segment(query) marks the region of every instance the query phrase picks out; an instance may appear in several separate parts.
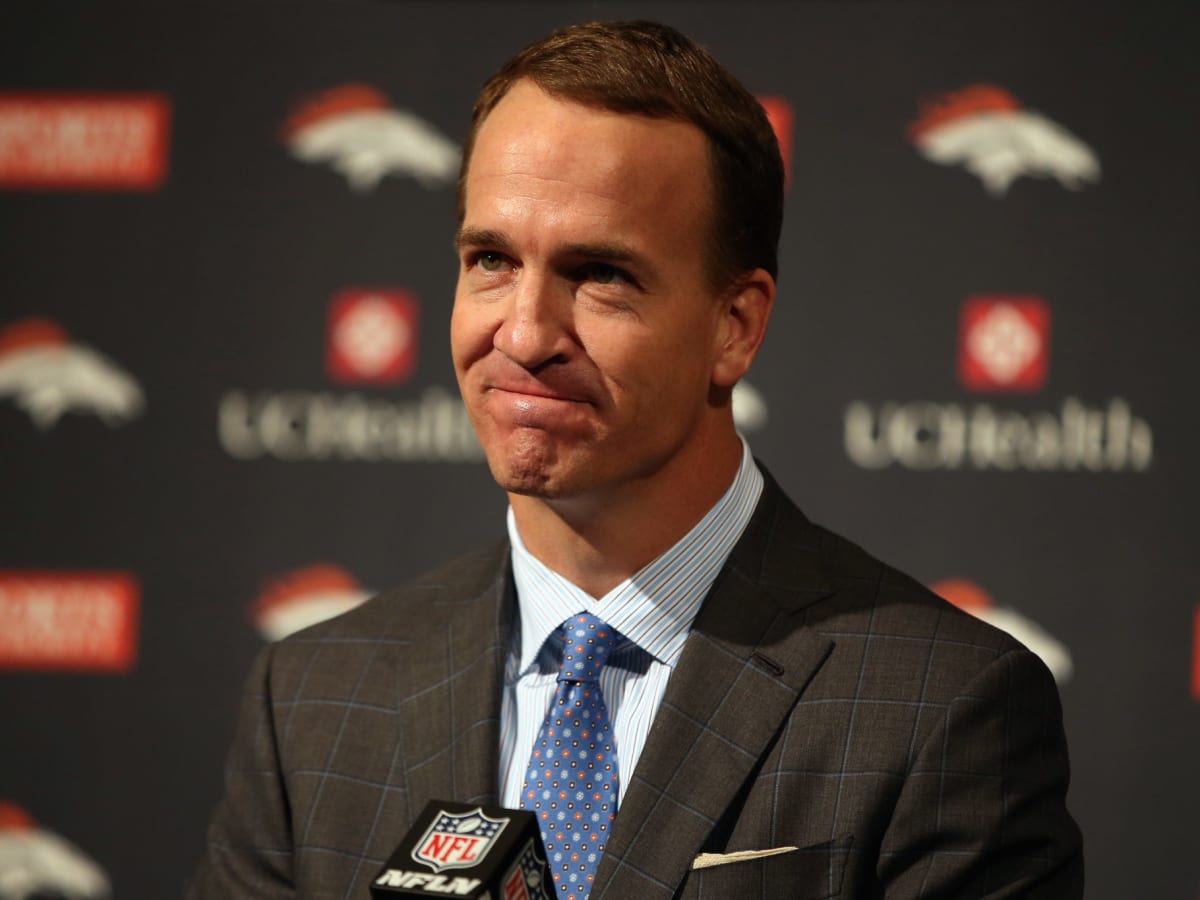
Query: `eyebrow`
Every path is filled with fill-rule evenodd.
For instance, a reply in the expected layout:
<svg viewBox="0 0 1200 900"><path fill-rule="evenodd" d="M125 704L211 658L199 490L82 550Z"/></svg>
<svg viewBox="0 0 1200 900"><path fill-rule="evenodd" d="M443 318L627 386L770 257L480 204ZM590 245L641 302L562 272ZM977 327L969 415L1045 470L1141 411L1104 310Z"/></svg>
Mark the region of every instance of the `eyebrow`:
<svg viewBox="0 0 1200 900"><path fill-rule="evenodd" d="M624 262L639 263L643 262L641 256L625 245L614 243L575 243L566 245L562 249L563 255L617 262Z"/></svg>
<svg viewBox="0 0 1200 900"><path fill-rule="evenodd" d="M643 257L630 247L620 243L604 242L590 243L585 241L563 245L558 252L560 256L637 264L648 269L652 268ZM457 231L454 242L457 250L475 247L493 247L501 251L510 252L514 249L510 240L502 231L465 226Z"/></svg>
<svg viewBox="0 0 1200 900"><path fill-rule="evenodd" d="M456 233L454 241L455 248L460 251L469 247L492 246L506 251L512 249L511 244L505 235L499 231L488 229L481 229L469 227L460 227Z"/></svg>

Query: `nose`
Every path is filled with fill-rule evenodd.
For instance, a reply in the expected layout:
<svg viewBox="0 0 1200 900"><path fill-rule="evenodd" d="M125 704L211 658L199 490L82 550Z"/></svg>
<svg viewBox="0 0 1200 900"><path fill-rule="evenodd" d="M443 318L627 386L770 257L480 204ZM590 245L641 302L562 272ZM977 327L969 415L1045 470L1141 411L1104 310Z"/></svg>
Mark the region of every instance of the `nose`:
<svg viewBox="0 0 1200 900"><path fill-rule="evenodd" d="M535 371L551 363L567 361L575 345L571 325L571 298L568 291L553 278L527 267L521 273L518 283L510 295L503 321L494 333L493 346L506 357L528 370Z"/></svg>

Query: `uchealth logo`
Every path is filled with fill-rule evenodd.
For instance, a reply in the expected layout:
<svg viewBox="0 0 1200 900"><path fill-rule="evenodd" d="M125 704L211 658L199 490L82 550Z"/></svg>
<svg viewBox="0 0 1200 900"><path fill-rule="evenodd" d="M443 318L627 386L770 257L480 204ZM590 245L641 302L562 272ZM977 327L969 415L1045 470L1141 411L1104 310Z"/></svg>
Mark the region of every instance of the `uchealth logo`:
<svg viewBox="0 0 1200 900"><path fill-rule="evenodd" d="M346 178L352 189L360 192L371 191L387 175L412 177L424 187L434 188L453 184L457 178L461 152L458 145L415 114L395 107L379 89L366 84L345 84L304 100L292 113L284 128L284 139L294 157L306 163L325 163Z"/></svg>
<svg viewBox="0 0 1200 900"><path fill-rule="evenodd" d="M415 371L418 353L419 304L417 298L401 288L346 288L335 295L329 307L324 359L326 376L336 384L361 386L362 391L295 389L230 389L218 402L217 435L221 449L236 460L429 463L480 463L485 457L458 392L435 384L404 397L386 396L374 389L405 382Z"/></svg>
<svg viewBox="0 0 1200 900"><path fill-rule="evenodd" d="M171 104L165 95L157 94L17 92L0 94L0 189L44 190L154 191L162 186L167 174Z"/></svg>
<svg viewBox="0 0 1200 900"><path fill-rule="evenodd" d="M1024 108L1010 92L996 85L976 84L922 102L918 118L908 126L909 137L919 152L929 161L943 165L960 165L981 179L986 190L994 196L1003 196L1018 177L1053 178L1064 187L1074 191L1100 180L1101 168L1095 152L1066 128L1040 113Z"/></svg>
<svg viewBox="0 0 1200 900"><path fill-rule="evenodd" d="M862 468L878 470L896 466L913 470L974 470L1052 472L1147 472L1154 460L1154 435L1149 422L1135 415L1130 402L1119 395L1098 403L1067 395L1051 409L1034 410L1007 408L994 402L882 401L853 400L844 411L843 444L849 461ZM1043 387L1049 367L1050 309L1041 298L1017 296L983 296L968 298L961 313L957 372L964 387L975 392L1008 393L1033 392Z"/></svg>
<svg viewBox="0 0 1200 900"><path fill-rule="evenodd" d="M136 662L140 597L140 586L132 574L120 572L91 573L0 571L0 670L48 670L123 673L132 670Z"/></svg>
<svg viewBox="0 0 1200 900"><path fill-rule="evenodd" d="M47 319L29 317L0 328L0 397L9 397L30 416L39 429L49 429L68 411L95 414L111 427L138 417L144 406L143 392L137 382L116 363L98 351L72 340L61 326Z"/></svg>
<svg viewBox="0 0 1200 900"><path fill-rule="evenodd" d="M991 404L919 401L872 403L860 400L849 403L844 413L844 445L849 461L864 469L883 469L895 466L917 471L970 469L974 470L1050 472L1146 472L1153 462L1153 432L1148 422L1134 415L1129 401L1116 396L1100 406L1068 395L1057 409L1033 411L1000 408Z"/></svg>
<svg viewBox="0 0 1200 900"><path fill-rule="evenodd" d="M32 900L36 898L54 898L58 900L108 900L112 894L109 878L100 866L77 847L58 835L39 826L24 808L0 799L0 900Z"/></svg>
<svg viewBox="0 0 1200 900"><path fill-rule="evenodd" d="M1041 298L1029 296L976 296L966 299L961 312L958 374L963 387L973 391L1014 392L1032 392L1042 389L1047 376L1050 332L1050 310Z"/></svg>
<svg viewBox="0 0 1200 900"><path fill-rule="evenodd" d="M991 596L977 584L968 580L950 579L930 585L933 591L956 606L984 621L1010 634L1042 660L1060 685L1069 681L1073 673L1073 661L1068 648L1035 622L1011 607L996 605Z"/></svg>
<svg viewBox="0 0 1200 900"><path fill-rule="evenodd" d="M287 573L273 580L256 600L251 609L251 618L264 639L274 642L309 626L328 619L354 608L371 596L353 576L342 568L331 564L316 564Z"/></svg>
<svg viewBox="0 0 1200 900"><path fill-rule="evenodd" d="M485 458L460 397L445 388L432 385L415 397L398 400L357 393L299 390L231 390L221 398L218 411L218 439L225 452L239 460L382 462L422 463L427 462L475 463Z"/></svg>
<svg viewBox="0 0 1200 900"><path fill-rule="evenodd" d="M402 382L412 375L417 362L418 304L415 297L402 289L348 289L340 293L331 303L326 361L327 371L333 381L343 383L388 384Z"/></svg>

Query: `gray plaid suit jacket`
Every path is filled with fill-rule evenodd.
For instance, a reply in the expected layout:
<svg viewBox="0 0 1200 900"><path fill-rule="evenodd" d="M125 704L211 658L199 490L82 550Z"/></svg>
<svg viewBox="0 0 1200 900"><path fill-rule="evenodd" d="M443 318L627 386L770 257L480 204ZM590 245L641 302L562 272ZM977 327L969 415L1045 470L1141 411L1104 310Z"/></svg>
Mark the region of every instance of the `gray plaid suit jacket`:
<svg viewBox="0 0 1200 900"><path fill-rule="evenodd" d="M913 581L806 519L768 476L762 499L696 620L618 814L591 896L596 900L695 898L1081 898L1081 837L1065 806L1069 764L1056 689L1045 666L1012 638L955 609ZM250 676L226 773L226 791L210 829L208 850L189 892L191 900L369 897L369 882L430 798L496 804L502 670L516 611L506 545L459 560L339 617L264 649ZM796 850L692 870L695 855L781 848Z"/></svg>

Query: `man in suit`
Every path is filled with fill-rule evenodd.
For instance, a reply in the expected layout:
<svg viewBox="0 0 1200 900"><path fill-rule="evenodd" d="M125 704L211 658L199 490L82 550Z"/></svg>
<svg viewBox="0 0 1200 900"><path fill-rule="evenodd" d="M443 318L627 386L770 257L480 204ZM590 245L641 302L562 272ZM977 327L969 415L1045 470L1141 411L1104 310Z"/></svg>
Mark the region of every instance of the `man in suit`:
<svg viewBox="0 0 1200 900"><path fill-rule="evenodd" d="M366 897L371 879L430 798L540 809L548 842L558 841L537 765L571 675L558 675L577 615L593 616L614 645L591 688L595 731L609 775L597 775L592 869L552 854L557 896L566 898L1081 897L1081 839L1065 806L1068 766L1058 698L1049 672L1028 650L805 518L754 460L734 428L730 396L763 342L774 298L783 175L777 144L761 107L720 65L681 34L653 23L602 23L566 29L524 50L487 83L476 106L459 186L459 279L451 330L453 358L463 396L495 477L510 499L509 538L265 650L252 672L206 859L192 887L191 898Z"/></svg>

